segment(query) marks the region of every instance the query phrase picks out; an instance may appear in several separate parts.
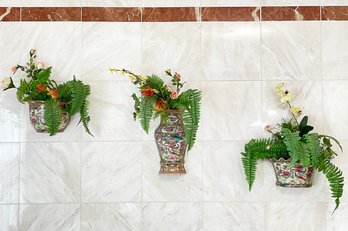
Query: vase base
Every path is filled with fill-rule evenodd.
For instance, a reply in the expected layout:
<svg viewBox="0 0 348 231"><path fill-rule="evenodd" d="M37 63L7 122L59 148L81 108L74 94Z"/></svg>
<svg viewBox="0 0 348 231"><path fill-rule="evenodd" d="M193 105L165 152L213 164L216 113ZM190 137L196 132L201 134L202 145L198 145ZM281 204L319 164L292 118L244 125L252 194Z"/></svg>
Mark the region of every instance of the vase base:
<svg viewBox="0 0 348 231"><path fill-rule="evenodd" d="M184 164L180 163L161 163L161 168L159 172L161 174L186 174L186 170L185 169Z"/></svg>
<svg viewBox="0 0 348 231"><path fill-rule="evenodd" d="M307 188L312 187L312 184L295 184L281 183L277 182L276 185L280 187L291 188Z"/></svg>

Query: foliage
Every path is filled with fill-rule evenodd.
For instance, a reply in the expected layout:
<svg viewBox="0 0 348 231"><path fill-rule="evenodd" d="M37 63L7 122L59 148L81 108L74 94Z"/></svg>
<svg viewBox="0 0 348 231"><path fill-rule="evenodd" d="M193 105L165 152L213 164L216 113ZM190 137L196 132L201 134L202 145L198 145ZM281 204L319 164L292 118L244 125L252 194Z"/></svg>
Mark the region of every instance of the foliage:
<svg viewBox="0 0 348 231"><path fill-rule="evenodd" d="M277 127L273 128L269 125L264 129L272 134L272 138L264 139L253 139L246 144L242 157L242 162L248 185L250 191L255 179L257 160L262 159L291 159L290 165L294 166L298 162L305 167L313 166L325 175L329 183L332 195L335 200L336 205L335 210L338 208L343 191L344 179L342 171L331 163L331 159L337 154L332 148L332 141L336 143L342 151L342 148L338 141L333 137L325 135L320 135L316 133L310 133L314 128L308 124L308 117L304 116L298 124L297 117L303 112L299 108L291 105L290 101L292 96L287 90L283 90L284 85L283 83L276 88L281 97L281 103L287 105L292 117L291 119L282 121Z"/></svg>
<svg viewBox="0 0 348 231"><path fill-rule="evenodd" d="M92 135L88 126L90 119L88 113L89 103L87 99L88 95L90 95L90 86L85 84L81 81L76 79L75 77L71 80L61 84L57 84L54 80L50 79L52 67L45 68L43 63L39 62L36 62L36 50L32 49L29 53L30 56L26 66L22 65L17 65L11 68L14 75L19 69L26 74L27 79L20 79L20 83L18 87L14 85L12 78L9 78L10 82L7 87L3 88L6 90L13 88L17 89L17 98L19 102L23 103L31 101L45 101L45 119L50 135L53 135L57 133L61 118L62 109L60 105L65 102L67 108L64 108L70 117L78 113L80 114L80 120L85 128L86 132Z"/></svg>
<svg viewBox="0 0 348 231"><path fill-rule="evenodd" d="M187 141L188 150L191 150L196 140L196 136L199 125L200 115L201 93L198 89L191 89L181 92L181 90L186 83L181 81L181 75L177 73L172 73L170 69L165 70L166 74L171 78L171 87L165 84L163 80L156 75L144 76L137 75L128 70L122 69L110 69L111 72L115 73L119 73L122 75L128 75L133 84L137 85L141 94L140 98L135 94L131 94L134 101L134 114L133 112L134 119L139 118L142 128L148 133L151 120L160 116L163 121L167 121L168 117L168 110L178 110L182 111L186 143Z"/></svg>

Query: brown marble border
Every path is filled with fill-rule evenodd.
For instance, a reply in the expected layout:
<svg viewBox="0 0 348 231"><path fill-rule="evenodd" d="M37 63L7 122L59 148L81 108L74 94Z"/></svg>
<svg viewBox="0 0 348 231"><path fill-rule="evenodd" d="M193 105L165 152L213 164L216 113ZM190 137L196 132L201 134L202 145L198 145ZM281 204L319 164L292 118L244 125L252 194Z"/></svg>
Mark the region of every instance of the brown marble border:
<svg viewBox="0 0 348 231"><path fill-rule="evenodd" d="M256 7L251 7L147 7L143 8L131 7L0 7L0 21L72 21L95 22L177 22L214 21L293 21L301 20L306 21L317 20L348 20L348 6L277 6L270 6Z"/></svg>
<svg viewBox="0 0 348 231"><path fill-rule="evenodd" d="M321 18L320 6L301 6L299 7L262 7L262 21L303 21L320 20Z"/></svg>

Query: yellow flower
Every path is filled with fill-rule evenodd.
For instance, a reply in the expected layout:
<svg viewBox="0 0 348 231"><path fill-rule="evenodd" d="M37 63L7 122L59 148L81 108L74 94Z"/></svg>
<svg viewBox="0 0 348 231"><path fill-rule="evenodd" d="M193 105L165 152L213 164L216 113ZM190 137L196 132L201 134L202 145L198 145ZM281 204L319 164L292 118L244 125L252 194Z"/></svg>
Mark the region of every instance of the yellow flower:
<svg viewBox="0 0 348 231"><path fill-rule="evenodd" d="M283 82L281 82L275 89L276 92L279 93L283 90L281 89L283 88L285 83Z"/></svg>
<svg viewBox="0 0 348 231"><path fill-rule="evenodd" d="M129 75L129 79L132 80L136 79L135 78L133 75Z"/></svg>
<svg viewBox="0 0 348 231"><path fill-rule="evenodd" d="M121 70L121 75L124 76L125 76L126 73L125 70Z"/></svg>
<svg viewBox="0 0 348 231"><path fill-rule="evenodd" d="M141 79L145 81L149 78L146 76L139 76L140 78Z"/></svg>
<svg viewBox="0 0 348 231"><path fill-rule="evenodd" d="M295 106L291 106L290 109L291 113L296 117L300 115L302 112L301 108Z"/></svg>
<svg viewBox="0 0 348 231"><path fill-rule="evenodd" d="M280 100L282 104L284 104L288 102L292 99L292 94L288 92L284 92L286 93L282 93L282 96Z"/></svg>

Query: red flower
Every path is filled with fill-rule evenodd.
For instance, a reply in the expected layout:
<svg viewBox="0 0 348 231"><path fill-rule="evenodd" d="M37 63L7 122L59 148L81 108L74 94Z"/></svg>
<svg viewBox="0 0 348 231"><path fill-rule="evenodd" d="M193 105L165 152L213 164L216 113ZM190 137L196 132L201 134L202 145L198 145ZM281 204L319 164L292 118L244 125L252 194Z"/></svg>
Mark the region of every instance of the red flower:
<svg viewBox="0 0 348 231"><path fill-rule="evenodd" d="M46 89L45 85L41 84L37 84L37 91L40 92L45 92L46 90Z"/></svg>
<svg viewBox="0 0 348 231"><path fill-rule="evenodd" d="M152 96L154 94L153 90L149 87L147 87L147 88L141 91L142 96Z"/></svg>
<svg viewBox="0 0 348 231"><path fill-rule="evenodd" d="M164 109L165 107L165 103L161 100L157 100L155 105L155 109L158 111L160 111Z"/></svg>
<svg viewBox="0 0 348 231"><path fill-rule="evenodd" d="M48 93L48 95L49 95L54 99L58 97L58 91L56 88L51 90L49 89L47 89Z"/></svg>

